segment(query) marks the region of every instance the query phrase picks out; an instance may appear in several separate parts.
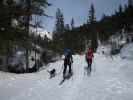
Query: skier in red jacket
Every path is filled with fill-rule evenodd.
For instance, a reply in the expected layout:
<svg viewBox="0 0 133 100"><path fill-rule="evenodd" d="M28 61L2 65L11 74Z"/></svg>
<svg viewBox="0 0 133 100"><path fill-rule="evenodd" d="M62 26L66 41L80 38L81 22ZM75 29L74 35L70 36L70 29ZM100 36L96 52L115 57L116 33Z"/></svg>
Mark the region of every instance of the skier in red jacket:
<svg viewBox="0 0 133 100"><path fill-rule="evenodd" d="M91 71L92 60L94 56L93 55L93 50L90 48L88 48L86 54L86 59L88 66L89 70L90 68L90 73Z"/></svg>

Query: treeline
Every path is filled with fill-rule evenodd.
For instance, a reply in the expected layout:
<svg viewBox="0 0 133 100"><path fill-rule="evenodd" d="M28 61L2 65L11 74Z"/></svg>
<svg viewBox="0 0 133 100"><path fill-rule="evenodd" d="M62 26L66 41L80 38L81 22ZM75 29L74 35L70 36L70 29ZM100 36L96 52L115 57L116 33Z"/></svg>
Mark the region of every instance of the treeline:
<svg viewBox="0 0 133 100"><path fill-rule="evenodd" d="M85 24L80 26L81 27L74 27L74 20L73 18L69 26L69 24L64 25L64 19L63 14L59 8L57 11L56 16L56 20L55 29L53 33L53 44L52 49L53 49L58 52L62 53L63 49L66 48L70 48L76 53L80 53L85 51L86 47L88 47L90 44L95 52L98 46L98 41L107 41L111 35L115 34L116 32L120 32L123 28L128 32L132 32L133 30L133 4L132 0L128 0L128 4L125 4L124 7L121 5L119 7L115 12L115 13L110 16L103 14L103 18L102 16L101 20L97 21L95 15L95 9L93 3L89 9L88 18Z"/></svg>
<svg viewBox="0 0 133 100"><path fill-rule="evenodd" d="M99 33L101 40L107 40L109 37L110 36L113 34L117 33L115 32L120 32L124 27L124 30L128 32L132 32L133 30L133 2L132 0L128 0L128 4L125 4L124 7L120 5L119 6L119 7L112 16L109 16L103 15L103 17L98 23L99 29Z"/></svg>

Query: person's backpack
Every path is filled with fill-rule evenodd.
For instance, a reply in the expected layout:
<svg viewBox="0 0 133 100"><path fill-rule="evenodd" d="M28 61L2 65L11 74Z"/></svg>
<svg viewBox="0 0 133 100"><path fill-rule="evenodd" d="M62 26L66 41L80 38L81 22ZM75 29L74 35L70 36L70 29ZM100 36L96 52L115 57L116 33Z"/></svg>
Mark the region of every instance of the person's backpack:
<svg viewBox="0 0 133 100"><path fill-rule="evenodd" d="M71 54L71 50L67 49L64 54L65 58L66 59L64 59L66 63L69 63L70 62Z"/></svg>

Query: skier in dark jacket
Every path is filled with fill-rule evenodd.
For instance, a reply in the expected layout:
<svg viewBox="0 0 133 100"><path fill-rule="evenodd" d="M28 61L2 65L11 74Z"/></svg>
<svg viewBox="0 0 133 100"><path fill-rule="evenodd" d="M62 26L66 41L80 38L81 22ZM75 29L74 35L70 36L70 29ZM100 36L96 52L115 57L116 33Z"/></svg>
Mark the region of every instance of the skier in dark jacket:
<svg viewBox="0 0 133 100"><path fill-rule="evenodd" d="M72 74L72 70L71 66L73 62L72 51L70 49L66 49L64 53L65 58L64 59L64 67L63 74L63 78L65 78L65 77L67 66L69 66L69 75Z"/></svg>
<svg viewBox="0 0 133 100"><path fill-rule="evenodd" d="M86 60L87 62L89 70L90 68L90 73L91 71L92 60L94 56L93 54L93 50L90 48L88 48L86 54Z"/></svg>

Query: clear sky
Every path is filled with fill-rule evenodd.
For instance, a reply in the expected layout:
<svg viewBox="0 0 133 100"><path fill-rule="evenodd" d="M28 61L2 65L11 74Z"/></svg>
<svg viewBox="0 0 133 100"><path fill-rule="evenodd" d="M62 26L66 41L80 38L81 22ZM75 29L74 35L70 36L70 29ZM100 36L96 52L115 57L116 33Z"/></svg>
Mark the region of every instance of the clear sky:
<svg viewBox="0 0 133 100"><path fill-rule="evenodd" d="M60 8L63 13L65 22L65 24L70 24L71 19L74 18L75 24L75 26L78 26L84 24L82 23L86 23L87 19L88 13L91 3L93 3L96 11L96 15L95 13L97 19L99 20L103 14L103 13L107 15L112 15L110 14L114 13L115 9L117 9L119 6L119 4L123 4L122 5L126 4L128 0L48 0L49 3L52 3L52 6L48 7L46 11L47 14L53 16L53 18L43 18L42 20L44 24L45 29L50 32L52 32L54 28L55 24L55 14L57 10L57 8Z"/></svg>

